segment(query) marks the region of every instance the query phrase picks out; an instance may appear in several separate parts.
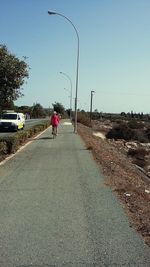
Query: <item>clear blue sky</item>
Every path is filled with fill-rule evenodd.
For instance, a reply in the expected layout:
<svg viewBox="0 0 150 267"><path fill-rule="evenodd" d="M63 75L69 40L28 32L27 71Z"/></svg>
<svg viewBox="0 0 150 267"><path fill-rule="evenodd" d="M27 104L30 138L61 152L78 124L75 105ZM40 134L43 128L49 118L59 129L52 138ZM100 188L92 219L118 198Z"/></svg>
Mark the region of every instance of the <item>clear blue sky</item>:
<svg viewBox="0 0 150 267"><path fill-rule="evenodd" d="M63 75L58 73L61 71L70 76L73 86L73 98L75 94L76 63L77 49L77 40L75 32L73 28L69 22L60 16L48 16L47 11L52 10L67 16L74 24L78 31L80 40L79 82L78 87L78 107L82 109L89 110L90 102L90 90L96 90L93 99L93 109L104 112L114 112L129 111L150 113L150 0L12 0L0 0L0 44L6 44L10 52L14 53L17 57L28 56L27 61L31 69L29 73L30 78L26 82L23 87L24 96L16 101L16 105L32 105L37 102L44 107L52 106L55 101L60 102L67 108L69 105L69 93L64 88L70 90L70 84L68 79Z"/></svg>

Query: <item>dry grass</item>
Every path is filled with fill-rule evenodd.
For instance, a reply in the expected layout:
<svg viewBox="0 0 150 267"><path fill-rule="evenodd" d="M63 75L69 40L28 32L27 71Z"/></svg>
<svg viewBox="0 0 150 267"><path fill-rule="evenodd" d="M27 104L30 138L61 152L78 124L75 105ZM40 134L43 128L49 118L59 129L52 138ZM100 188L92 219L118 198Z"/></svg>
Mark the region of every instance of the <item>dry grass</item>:
<svg viewBox="0 0 150 267"><path fill-rule="evenodd" d="M138 169L132 164L130 159L127 157L126 153L122 153L122 151L118 149L106 140L101 139L92 135L92 129L89 128L80 124L78 128L79 133L83 139L88 149L92 151L95 160L96 160L106 179L105 181L107 185L112 187L112 189L117 195L122 202L130 221L130 225L136 229L143 237L146 243L150 246L150 192L150 183Z"/></svg>

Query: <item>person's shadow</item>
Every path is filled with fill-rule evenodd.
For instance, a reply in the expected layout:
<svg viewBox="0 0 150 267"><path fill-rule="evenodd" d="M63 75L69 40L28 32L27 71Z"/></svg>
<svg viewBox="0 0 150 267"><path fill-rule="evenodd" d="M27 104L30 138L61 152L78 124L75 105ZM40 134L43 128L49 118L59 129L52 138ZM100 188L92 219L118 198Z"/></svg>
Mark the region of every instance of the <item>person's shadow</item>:
<svg viewBox="0 0 150 267"><path fill-rule="evenodd" d="M42 138L38 138L38 140L42 140L53 139L53 137L40 137Z"/></svg>

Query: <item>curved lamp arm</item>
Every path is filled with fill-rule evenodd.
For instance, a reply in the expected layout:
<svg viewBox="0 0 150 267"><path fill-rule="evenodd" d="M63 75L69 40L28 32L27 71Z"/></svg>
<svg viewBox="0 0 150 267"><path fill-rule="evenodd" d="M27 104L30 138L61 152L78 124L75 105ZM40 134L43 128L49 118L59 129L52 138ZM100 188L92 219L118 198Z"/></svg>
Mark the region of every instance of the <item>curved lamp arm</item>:
<svg viewBox="0 0 150 267"><path fill-rule="evenodd" d="M48 14L51 15L57 15L62 17L66 19L73 27L76 33L77 39L77 60L76 75L76 87L75 102L75 120L74 129L74 133L77 133L77 105L78 89L78 77L79 61L79 35L77 30L75 26L69 18L62 14L57 12L52 11L48 11Z"/></svg>

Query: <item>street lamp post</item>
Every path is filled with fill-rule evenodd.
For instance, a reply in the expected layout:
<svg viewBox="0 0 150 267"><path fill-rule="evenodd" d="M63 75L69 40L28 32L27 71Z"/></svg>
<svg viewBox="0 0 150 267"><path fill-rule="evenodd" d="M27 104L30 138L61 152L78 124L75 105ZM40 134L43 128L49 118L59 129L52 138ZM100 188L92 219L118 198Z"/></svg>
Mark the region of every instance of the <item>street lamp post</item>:
<svg viewBox="0 0 150 267"><path fill-rule="evenodd" d="M70 119L70 122L72 117L71 114L72 116L71 111L72 110L71 103L72 105L71 100L71 95L69 95L70 101L70 117L69 115ZM69 90L65 88L64 89L64 90L70 93L70 90Z"/></svg>
<svg viewBox="0 0 150 267"><path fill-rule="evenodd" d="M91 98L90 111L90 120L92 120L92 110L93 98L93 94L96 92L92 90L91 93Z"/></svg>
<svg viewBox="0 0 150 267"><path fill-rule="evenodd" d="M72 82L70 77L68 77L70 76L65 73L61 72L59 73L62 74L68 78L70 82L70 121L72 117Z"/></svg>
<svg viewBox="0 0 150 267"><path fill-rule="evenodd" d="M74 129L74 133L77 133L77 105L78 89L78 78L79 62L79 35L77 30L75 26L69 18L60 13L59 13L52 11L48 11L48 14L51 15L57 15L62 17L66 19L73 27L76 33L77 39L77 59L76 74L76 87L75 102L75 118Z"/></svg>

